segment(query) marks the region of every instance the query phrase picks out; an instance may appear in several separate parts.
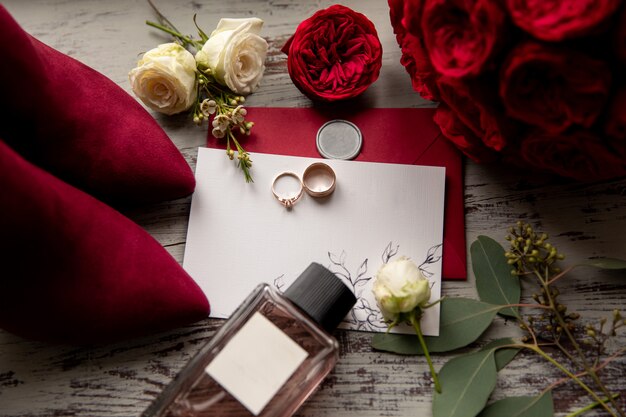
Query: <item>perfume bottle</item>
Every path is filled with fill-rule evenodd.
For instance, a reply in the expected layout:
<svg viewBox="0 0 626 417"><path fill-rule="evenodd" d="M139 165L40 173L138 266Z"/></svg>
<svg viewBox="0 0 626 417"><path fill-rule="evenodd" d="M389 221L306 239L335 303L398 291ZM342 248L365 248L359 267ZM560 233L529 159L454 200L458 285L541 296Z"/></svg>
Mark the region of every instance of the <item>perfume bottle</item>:
<svg viewBox="0 0 626 417"><path fill-rule="evenodd" d="M312 263L283 294L267 284L260 284L215 335L189 363L155 403L144 413L144 417L249 416L291 416L310 395L332 369L338 359L338 342L330 335L357 301L354 294L339 278L320 264Z"/></svg>

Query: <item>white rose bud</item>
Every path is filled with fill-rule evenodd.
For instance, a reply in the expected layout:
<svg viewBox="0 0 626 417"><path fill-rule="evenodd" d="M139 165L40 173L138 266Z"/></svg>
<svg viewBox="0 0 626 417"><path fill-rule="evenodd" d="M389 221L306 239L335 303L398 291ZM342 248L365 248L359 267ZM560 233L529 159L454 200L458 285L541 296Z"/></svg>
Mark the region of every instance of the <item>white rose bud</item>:
<svg viewBox="0 0 626 417"><path fill-rule="evenodd" d="M189 109L195 101L197 96L196 81L196 63L193 55L181 46L174 43L166 43L145 53L138 63L137 67L130 71L129 78L133 91L147 106L156 111L169 115L175 114Z"/></svg>
<svg viewBox="0 0 626 417"><path fill-rule="evenodd" d="M421 307L427 304L431 296L430 284L428 280L411 260L405 257L401 257L382 266L377 273L375 281L373 285L373 293L379 307L385 319L389 321L393 321L397 320L400 313L407 313L413 310L417 307Z"/></svg>
<svg viewBox="0 0 626 417"><path fill-rule="evenodd" d="M202 49L196 55L196 60L199 66L210 68L217 81L226 86L237 94L249 94L257 90L265 69L264 63L267 55L268 44L259 34L263 25L263 20L256 18L247 18L243 19L221 19Z"/></svg>

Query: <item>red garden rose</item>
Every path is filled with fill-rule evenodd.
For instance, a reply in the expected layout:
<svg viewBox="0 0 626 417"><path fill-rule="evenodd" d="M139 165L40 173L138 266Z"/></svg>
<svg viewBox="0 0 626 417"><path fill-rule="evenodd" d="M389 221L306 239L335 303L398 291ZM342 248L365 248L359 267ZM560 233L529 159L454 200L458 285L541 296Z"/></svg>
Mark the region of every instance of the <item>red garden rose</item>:
<svg viewBox="0 0 626 417"><path fill-rule="evenodd" d="M611 137L620 140L626 148L626 87L622 86L615 94L612 99L607 111L607 117L604 126L604 132Z"/></svg>
<svg viewBox="0 0 626 417"><path fill-rule="evenodd" d="M588 33L617 10L622 0L507 0L506 5L515 24L532 35L539 39L549 41L559 41L584 35Z"/></svg>
<svg viewBox="0 0 626 417"><path fill-rule="evenodd" d="M624 162L608 149L605 143L599 137L589 130L578 129L562 133L534 132L522 141L520 152L523 159L526 164L539 170L552 172L562 176L579 180L606 179L626 174Z"/></svg>
<svg viewBox="0 0 626 417"><path fill-rule="evenodd" d="M410 75L413 89L419 93L424 98L428 100L439 101L439 94L436 81L438 76L431 64L428 54L423 45L423 41L408 32L402 41L401 46L403 54L400 62L406 69Z"/></svg>
<svg viewBox="0 0 626 417"><path fill-rule="evenodd" d="M502 40L504 30L505 14L498 0L477 0L473 1L459 0L427 0L424 5L422 17L422 31L424 35L425 46L429 53L430 59L435 69L443 75L454 77L461 77L479 74L484 68L496 49L497 43Z"/></svg>
<svg viewBox="0 0 626 417"><path fill-rule="evenodd" d="M594 123L602 111L608 97L611 83L611 73L607 64L578 52L564 48L556 48L533 42L526 42L514 48L504 64L500 76L500 96L509 115L532 125L554 132L560 132L572 125L580 125L588 128Z"/></svg>
<svg viewBox="0 0 626 417"><path fill-rule="evenodd" d="M389 0L391 23L398 43L402 50L402 55L400 63L404 66L411 77L413 89L419 93L422 97L428 100L439 100L438 90L436 84L437 74L430 61L430 59L424 45L423 38L419 24L421 20L421 8L423 0L414 1L403 3L402 0Z"/></svg>
<svg viewBox="0 0 626 417"><path fill-rule="evenodd" d="M315 100L333 101L351 98L363 93L378 77L382 63L382 47L373 23L364 15L344 6L334 5L326 9L318 11L314 15L300 23L295 33L281 50L289 56L287 61L289 75L296 86L302 93Z"/></svg>
<svg viewBox="0 0 626 417"><path fill-rule="evenodd" d="M472 83L457 79L447 77L443 77L438 80L438 85L442 100L455 112L457 116L478 138L482 138L482 142L488 147L498 151L502 150L506 144L506 140L503 132L506 122L496 109L493 106L492 101L488 99L488 92L486 87L477 83Z"/></svg>
<svg viewBox="0 0 626 417"><path fill-rule="evenodd" d="M390 8L390 15L394 32L400 23L404 29L409 33L421 38L423 37L421 26L423 7L426 0L413 0L409 1L397 0L388 0ZM397 16L398 20L394 19L394 15Z"/></svg>
<svg viewBox="0 0 626 417"><path fill-rule="evenodd" d="M626 66L626 6L622 10L616 23L616 28L614 42L614 50L616 56L623 66Z"/></svg>
<svg viewBox="0 0 626 417"><path fill-rule="evenodd" d="M470 128L466 126L450 108L442 103L437 109L434 118L435 123L439 126L444 136L453 143L466 155L477 162L487 162L496 159L496 153L490 149L486 147L480 138L476 136Z"/></svg>
<svg viewBox="0 0 626 417"><path fill-rule="evenodd" d="M444 135L469 157L480 163L497 159L504 163L534 168L581 180L596 180L626 175L626 4L626 0L389 0L391 23L402 52L401 62L410 74L414 89L423 97L441 102L434 116Z"/></svg>

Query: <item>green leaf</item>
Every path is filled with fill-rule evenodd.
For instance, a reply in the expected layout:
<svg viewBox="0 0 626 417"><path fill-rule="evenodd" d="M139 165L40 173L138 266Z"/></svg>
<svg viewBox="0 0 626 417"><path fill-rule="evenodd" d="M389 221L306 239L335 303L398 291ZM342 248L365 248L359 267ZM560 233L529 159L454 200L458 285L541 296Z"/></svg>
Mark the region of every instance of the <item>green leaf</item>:
<svg viewBox="0 0 626 417"><path fill-rule="evenodd" d="M552 417L554 413L554 409L552 397L550 391L535 397L526 396L522 397L511 397L500 400L493 403L488 406L480 413L479 417Z"/></svg>
<svg viewBox="0 0 626 417"><path fill-rule="evenodd" d="M613 258L595 258L597 259L592 259L582 262L576 266L591 266L603 269L617 270L620 269L626 269L626 261L621 259Z"/></svg>
<svg viewBox="0 0 626 417"><path fill-rule="evenodd" d="M486 329L491 323L496 314L502 307L475 300L463 298L444 298L441 303L440 332L439 336L424 336L429 352L446 352L468 345L476 340ZM382 333L373 336L372 345L374 349L409 355L423 354L417 336Z"/></svg>
<svg viewBox="0 0 626 417"><path fill-rule="evenodd" d="M508 348L502 348L502 346L511 345L517 343L511 338L504 338L500 339L497 339L491 342L484 346L481 350L483 351L496 348L495 355L496 367L498 371L504 368L517 354L520 350L520 348L506 347Z"/></svg>
<svg viewBox="0 0 626 417"><path fill-rule="evenodd" d="M433 417L474 417L483 409L496 384L497 372L494 354L496 348L457 357L447 362L440 370L439 377L442 389L441 393L435 392L433 396Z"/></svg>
<svg viewBox="0 0 626 417"><path fill-rule="evenodd" d="M482 301L490 303L503 305L508 304L518 304L520 299L521 289L519 279L511 274L512 267L508 265L503 247L497 241L485 236L478 236L477 240L472 243L470 250L473 270L476 278L476 286L479 297ZM517 306L501 310L499 314L510 317L519 317Z"/></svg>

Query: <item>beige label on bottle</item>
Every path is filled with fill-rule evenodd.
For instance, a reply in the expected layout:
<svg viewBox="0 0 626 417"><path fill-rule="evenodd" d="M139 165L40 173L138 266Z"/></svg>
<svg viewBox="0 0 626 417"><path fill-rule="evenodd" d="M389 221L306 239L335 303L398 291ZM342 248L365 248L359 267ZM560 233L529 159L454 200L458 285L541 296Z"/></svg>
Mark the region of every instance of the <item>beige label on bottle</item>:
<svg viewBox="0 0 626 417"><path fill-rule="evenodd" d="M264 408L307 357L308 353L281 330L260 313L256 312L231 340L230 340L206 368L206 372L254 415L259 415Z"/></svg>

